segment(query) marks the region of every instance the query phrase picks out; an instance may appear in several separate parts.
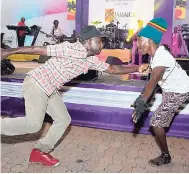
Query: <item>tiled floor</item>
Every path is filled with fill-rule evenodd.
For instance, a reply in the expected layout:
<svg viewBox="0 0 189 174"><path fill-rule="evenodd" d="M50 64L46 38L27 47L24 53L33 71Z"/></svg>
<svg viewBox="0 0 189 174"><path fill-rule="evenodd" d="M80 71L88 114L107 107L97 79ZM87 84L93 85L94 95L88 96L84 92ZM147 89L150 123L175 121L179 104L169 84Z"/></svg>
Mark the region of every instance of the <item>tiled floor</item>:
<svg viewBox="0 0 189 174"><path fill-rule="evenodd" d="M189 172L189 140L169 137L168 142L172 158L172 163L161 167L156 167L148 165L148 160L160 154L154 142L152 136L139 134L136 138L131 133L114 131L89 128L82 127L70 126L66 133L59 145L55 149L51 154L60 159L61 163L58 167L50 168L52 167L45 167L39 164L31 164L27 161L31 150L39 137L47 131L49 126L44 124L43 132L29 135L10 137L2 136L1 140L2 144L1 165L2 173L9 172L14 173L23 172L46 173L51 172L55 173L74 172L95 172L93 173L102 172L134 172L132 173L139 172L169 172L180 172L184 173Z"/></svg>

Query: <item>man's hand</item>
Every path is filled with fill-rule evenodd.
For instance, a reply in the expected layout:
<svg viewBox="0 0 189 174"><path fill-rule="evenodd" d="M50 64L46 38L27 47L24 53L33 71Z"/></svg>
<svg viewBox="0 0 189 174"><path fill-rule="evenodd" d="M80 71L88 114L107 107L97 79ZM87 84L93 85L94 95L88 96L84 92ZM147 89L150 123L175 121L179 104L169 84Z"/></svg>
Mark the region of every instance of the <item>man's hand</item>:
<svg viewBox="0 0 189 174"><path fill-rule="evenodd" d="M141 117L147 107L147 106L146 102L142 99L142 95L140 95L136 100L133 105L133 106L135 109L133 112L132 116L134 124L135 122L136 124Z"/></svg>
<svg viewBox="0 0 189 174"><path fill-rule="evenodd" d="M10 52L6 49L1 48L1 59L6 59L10 54Z"/></svg>
<svg viewBox="0 0 189 174"><path fill-rule="evenodd" d="M150 64L141 64L139 67L139 72L142 73L149 73L151 70L150 66L148 65Z"/></svg>

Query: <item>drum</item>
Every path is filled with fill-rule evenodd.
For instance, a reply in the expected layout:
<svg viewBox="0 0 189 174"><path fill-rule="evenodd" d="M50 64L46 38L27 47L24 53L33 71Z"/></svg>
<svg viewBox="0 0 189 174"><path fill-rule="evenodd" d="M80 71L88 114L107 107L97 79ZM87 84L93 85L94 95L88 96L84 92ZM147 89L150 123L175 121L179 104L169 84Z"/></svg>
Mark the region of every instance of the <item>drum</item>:
<svg viewBox="0 0 189 174"><path fill-rule="evenodd" d="M99 28L96 28L101 32L105 32L105 27L103 26Z"/></svg>
<svg viewBox="0 0 189 174"><path fill-rule="evenodd" d="M116 39L120 39L118 40L123 41L127 38L128 32L128 30L121 29L117 29L116 32Z"/></svg>

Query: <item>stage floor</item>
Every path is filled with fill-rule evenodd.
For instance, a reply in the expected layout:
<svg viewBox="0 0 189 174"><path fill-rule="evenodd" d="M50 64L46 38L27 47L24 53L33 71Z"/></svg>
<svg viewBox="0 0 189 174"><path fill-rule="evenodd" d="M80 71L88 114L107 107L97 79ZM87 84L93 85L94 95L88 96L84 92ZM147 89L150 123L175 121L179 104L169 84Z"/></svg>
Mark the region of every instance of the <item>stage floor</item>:
<svg viewBox="0 0 189 174"><path fill-rule="evenodd" d="M98 73L98 77L96 80L92 81L91 82L94 83L105 84L120 85L135 86L139 87L139 86L143 87L146 83L146 80L142 80L141 79L141 74L139 73L132 73L132 77L131 75L125 75L130 77L127 78L127 80L120 80L123 79L123 76L117 75L111 75L107 73L101 72ZM5 78L9 78L24 79L26 75L26 73L33 69L39 67L37 66L43 65L36 62L11 62L15 67L15 72L11 75L4 75L1 77ZM91 83L89 82L91 81L82 81L83 83ZM72 81L75 82L81 82L81 81L75 80ZM144 78L145 79L145 75Z"/></svg>
<svg viewBox="0 0 189 174"><path fill-rule="evenodd" d="M73 81L69 83L64 85L62 89L62 99L65 103L72 118L72 125L76 125L81 126L115 130L132 132L138 130L140 133L149 134L149 121L153 113L161 102L162 94L155 94L155 101L149 109L145 114L146 116L144 122L139 125L134 125L132 121L131 117L133 110L131 106L136 99L140 94L146 82L145 80L131 80L123 81L119 79L119 76L110 75L103 72L96 81ZM12 75L6 76L1 76L1 115L9 115L13 117L24 117L25 115L24 98L23 100L22 86L23 80L27 72L32 69L39 66L40 64L33 62L26 62L18 63L20 62L15 62L16 71ZM189 138L189 102L184 106L184 109L181 109L177 115L167 135L188 138Z"/></svg>

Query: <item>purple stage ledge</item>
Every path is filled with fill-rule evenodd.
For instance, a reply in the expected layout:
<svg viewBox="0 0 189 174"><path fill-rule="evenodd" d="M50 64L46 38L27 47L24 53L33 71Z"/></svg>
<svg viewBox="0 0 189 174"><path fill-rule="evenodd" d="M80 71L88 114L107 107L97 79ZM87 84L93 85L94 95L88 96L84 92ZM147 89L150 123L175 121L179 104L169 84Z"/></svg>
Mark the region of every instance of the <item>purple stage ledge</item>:
<svg viewBox="0 0 189 174"><path fill-rule="evenodd" d="M148 123L153 113L146 113L146 117L143 122L139 125L134 125L131 119L131 117L133 110L131 109L118 108L114 107L98 106L81 104L69 103L65 103L72 118L71 124L74 125L88 127L99 128L113 130L132 132L136 132L146 134L150 134L149 127ZM7 97L3 96L1 99L1 115L7 115L15 117L20 116L25 116L24 100L23 98ZM189 138L189 116L180 114L175 117L175 118L167 134L168 136L172 136L185 138ZM89 87L96 86L96 84L90 84L82 84L76 85L80 87L85 87L85 85ZM97 84L98 88L100 88L100 84ZM111 86L107 84L107 89ZM136 91L141 91L138 87ZM120 85L114 85L116 86L119 88ZM126 91L127 86L124 86ZM124 88L122 85L120 88ZM3 81L3 79L0 80Z"/></svg>

